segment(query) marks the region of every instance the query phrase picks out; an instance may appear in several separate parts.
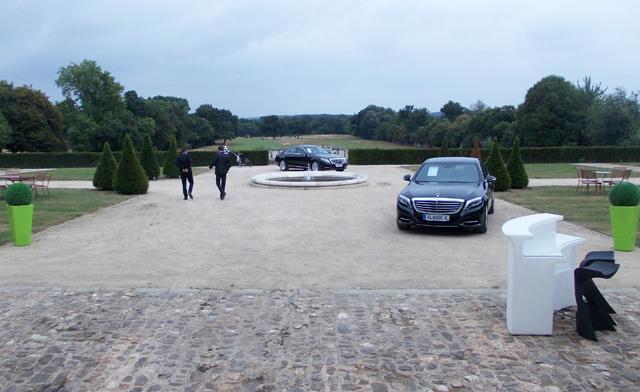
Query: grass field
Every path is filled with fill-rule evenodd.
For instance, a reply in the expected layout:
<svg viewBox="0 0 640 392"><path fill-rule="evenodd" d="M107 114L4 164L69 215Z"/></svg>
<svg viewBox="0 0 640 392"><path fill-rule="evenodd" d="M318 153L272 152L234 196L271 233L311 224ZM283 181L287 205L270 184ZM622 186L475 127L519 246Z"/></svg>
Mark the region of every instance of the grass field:
<svg viewBox="0 0 640 392"><path fill-rule="evenodd" d="M343 148L354 149L414 149L414 147L407 146L386 142L360 139L350 135L306 135L299 137L280 137L275 139L258 137L250 138L242 137L233 139L229 144L232 151L246 151L278 149L298 144L309 144L324 145ZM218 146L206 146L196 150L214 150Z"/></svg>
<svg viewBox="0 0 640 392"><path fill-rule="evenodd" d="M85 168L62 168L50 170L45 171L48 174L52 174L52 181L71 181L76 180L83 181L92 181L95 171L95 167ZM209 169L206 167L193 167L193 171L194 175L202 174ZM24 172L23 175L36 175L37 172ZM162 177L158 180L162 180L166 178Z"/></svg>
<svg viewBox="0 0 640 392"><path fill-rule="evenodd" d="M608 194L606 192L600 193L576 192L575 187L536 187L523 190L511 190L507 192L496 193L496 197L526 207L535 211L563 215L565 220L607 235L611 235Z"/></svg>
<svg viewBox="0 0 640 392"><path fill-rule="evenodd" d="M34 198L33 233L38 232L50 227L78 217L97 210L104 207L119 203L130 198L131 196L118 194L113 192L103 192L95 190L63 189L52 189L49 196L45 196ZM5 212L0 214L0 245L11 241L11 236L8 221L8 214Z"/></svg>

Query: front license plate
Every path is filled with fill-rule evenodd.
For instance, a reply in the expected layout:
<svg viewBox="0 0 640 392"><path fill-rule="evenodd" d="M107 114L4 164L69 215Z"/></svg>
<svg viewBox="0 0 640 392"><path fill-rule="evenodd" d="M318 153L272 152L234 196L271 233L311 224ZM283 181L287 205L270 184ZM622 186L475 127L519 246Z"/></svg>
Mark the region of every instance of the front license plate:
<svg viewBox="0 0 640 392"><path fill-rule="evenodd" d="M341 164L335 164L335 167L340 168L344 166Z"/></svg>
<svg viewBox="0 0 640 392"><path fill-rule="evenodd" d="M424 216L424 220L429 221L449 222L449 215L435 215L425 214Z"/></svg>

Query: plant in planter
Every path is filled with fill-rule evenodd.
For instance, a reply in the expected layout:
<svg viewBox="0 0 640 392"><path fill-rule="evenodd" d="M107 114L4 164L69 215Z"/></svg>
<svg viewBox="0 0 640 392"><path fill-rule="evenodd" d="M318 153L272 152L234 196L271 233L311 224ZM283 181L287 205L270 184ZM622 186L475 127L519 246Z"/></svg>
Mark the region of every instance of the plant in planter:
<svg viewBox="0 0 640 392"><path fill-rule="evenodd" d="M609 192L611 224L615 250L626 251L633 251L635 246L640 208L638 205L640 202L640 190L637 185L627 182L616 184Z"/></svg>
<svg viewBox="0 0 640 392"><path fill-rule="evenodd" d="M23 246L31 244L31 237L33 210L33 193L31 187L23 183L19 182L8 186L5 192L5 199L8 205L7 208L9 216L9 222L11 229L13 244L17 246Z"/></svg>

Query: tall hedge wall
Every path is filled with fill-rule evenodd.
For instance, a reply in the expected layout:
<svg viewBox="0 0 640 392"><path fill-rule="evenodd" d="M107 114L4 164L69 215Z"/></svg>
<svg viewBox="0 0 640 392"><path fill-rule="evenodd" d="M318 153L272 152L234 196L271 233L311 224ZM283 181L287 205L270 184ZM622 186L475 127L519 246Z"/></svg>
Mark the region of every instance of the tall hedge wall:
<svg viewBox="0 0 640 392"><path fill-rule="evenodd" d="M0 153L0 167L5 168L52 168L75 167L96 167L101 155L101 152L88 152L85 153ZM215 151L191 151L192 166L207 166L213 158ZM244 153L251 161L255 165L268 165L268 151L251 151ZM166 152L156 152L157 160L163 163ZM114 152L114 156L117 161L121 161L121 152ZM138 157L140 160L140 153L138 152ZM234 158L231 162L235 162Z"/></svg>
<svg viewBox="0 0 640 392"><path fill-rule="evenodd" d="M610 147L552 147L520 148L524 163L566 163L589 162L640 162L640 146L632 147ZM85 167L97 166L101 153L0 153L0 167L5 168ZM413 149L384 150L378 149L357 149L349 150L349 163L373 165L378 164L420 164L427 158L439 156L440 148L423 150ZM192 165L197 166L207 166L213 157L215 151L191 151ZM268 151L247 151L246 155L254 165L268 165ZM450 148L450 153L455 156L470 156L472 149L456 149ZM509 156L512 149L500 149L502 156ZM163 163L165 152L157 152L158 161ZM489 154L489 149L482 149L481 154L485 160ZM118 162L121 158L121 152L115 152L114 156Z"/></svg>

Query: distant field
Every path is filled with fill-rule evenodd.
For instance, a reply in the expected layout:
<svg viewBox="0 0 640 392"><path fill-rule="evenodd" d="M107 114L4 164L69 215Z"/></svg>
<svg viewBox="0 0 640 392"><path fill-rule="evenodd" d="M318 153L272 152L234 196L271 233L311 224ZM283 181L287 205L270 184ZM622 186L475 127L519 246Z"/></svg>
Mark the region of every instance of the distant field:
<svg viewBox="0 0 640 392"><path fill-rule="evenodd" d="M81 180L88 181L92 181L95 171L94 167L88 167L83 168L62 168L50 170L45 171L46 174L51 174L53 181ZM207 171L207 167L193 167L193 174L196 175L201 174ZM22 175L33 175L35 176L38 172L23 172ZM160 180L166 178L161 175Z"/></svg>
<svg viewBox="0 0 640 392"><path fill-rule="evenodd" d="M312 144L354 149L415 149L413 147L380 141L365 140L349 135L306 135L299 137L282 137L274 139L258 137L250 138L242 137L233 139L229 144L232 151L247 151L277 149L298 144ZM214 150L218 146L206 146L196 150Z"/></svg>

